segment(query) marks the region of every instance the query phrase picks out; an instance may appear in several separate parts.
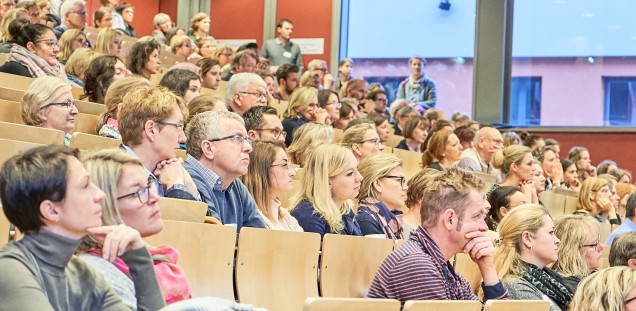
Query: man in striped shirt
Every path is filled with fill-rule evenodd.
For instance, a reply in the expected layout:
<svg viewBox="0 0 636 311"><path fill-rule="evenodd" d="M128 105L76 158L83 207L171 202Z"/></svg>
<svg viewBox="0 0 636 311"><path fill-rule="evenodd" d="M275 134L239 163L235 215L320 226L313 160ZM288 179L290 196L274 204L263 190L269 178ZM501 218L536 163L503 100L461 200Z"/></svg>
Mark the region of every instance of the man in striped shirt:
<svg viewBox="0 0 636 311"><path fill-rule="evenodd" d="M368 297L397 299L403 304L408 300L478 300L477 296L473 293L469 284L463 277L454 271L449 259L461 252L467 253L478 266L483 278L484 300L493 299L508 299L508 293L498 278L494 263L494 248L492 240L486 236L487 226L484 220L488 205L480 192L484 185L482 181L468 172L458 168L450 168L444 171L432 174L426 182L421 203L422 224L411 234L410 239L385 259L375 276Z"/></svg>

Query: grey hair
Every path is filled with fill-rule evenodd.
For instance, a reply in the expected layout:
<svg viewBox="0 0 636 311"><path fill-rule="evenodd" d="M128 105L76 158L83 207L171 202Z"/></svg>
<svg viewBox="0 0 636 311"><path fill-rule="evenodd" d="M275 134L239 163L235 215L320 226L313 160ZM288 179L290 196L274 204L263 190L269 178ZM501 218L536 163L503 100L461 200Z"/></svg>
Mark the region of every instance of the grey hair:
<svg viewBox="0 0 636 311"><path fill-rule="evenodd" d="M223 129L222 126L221 121L233 119L239 122L244 126L244 121L239 115L233 112L226 111L220 110L222 111L208 111L200 113L193 117L188 123L186 131L187 141L187 154L189 154L196 159L200 160L203 154L201 147L201 143L205 140L220 137Z"/></svg>
<svg viewBox="0 0 636 311"><path fill-rule="evenodd" d="M86 6L86 2L83 0L66 0L60 7L60 16L63 20L65 18L67 13L73 10L76 5L82 5ZM88 17L88 12L87 14L87 19Z"/></svg>
<svg viewBox="0 0 636 311"><path fill-rule="evenodd" d="M232 75L227 86L225 96L226 102L229 109L230 104L233 100L233 97L236 92L242 92L247 91L248 86L250 82L255 83L264 88L267 88L267 86L263 79L258 75L254 73L238 73L233 75Z"/></svg>
<svg viewBox="0 0 636 311"><path fill-rule="evenodd" d="M155 15L153 19L153 25L156 27L160 24L166 21L171 21L171 20L170 16L164 13L159 13Z"/></svg>

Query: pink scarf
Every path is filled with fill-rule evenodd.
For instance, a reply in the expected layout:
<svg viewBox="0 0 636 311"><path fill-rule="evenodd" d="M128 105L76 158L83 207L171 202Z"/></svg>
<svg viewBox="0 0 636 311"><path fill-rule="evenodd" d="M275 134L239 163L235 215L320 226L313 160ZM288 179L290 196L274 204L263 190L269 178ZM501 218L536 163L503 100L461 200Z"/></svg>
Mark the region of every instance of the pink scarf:
<svg viewBox="0 0 636 311"><path fill-rule="evenodd" d="M53 66L49 64L42 58L32 53L25 48L13 43L10 54L9 61L13 61L18 62L27 67L33 78L49 76L56 76L68 81L66 74L62 65L58 62Z"/></svg>

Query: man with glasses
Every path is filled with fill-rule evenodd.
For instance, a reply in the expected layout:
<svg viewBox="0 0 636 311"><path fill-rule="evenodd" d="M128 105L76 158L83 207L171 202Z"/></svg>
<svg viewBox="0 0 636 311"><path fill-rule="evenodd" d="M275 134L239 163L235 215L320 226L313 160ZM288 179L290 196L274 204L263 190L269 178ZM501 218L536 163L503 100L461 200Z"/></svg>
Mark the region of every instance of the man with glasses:
<svg viewBox="0 0 636 311"><path fill-rule="evenodd" d="M229 81L231 77L235 74L240 73L251 73L255 71L257 63L258 58L254 52L250 50L244 50L237 53L235 57L232 60L231 65L231 69L226 76L221 79L224 81Z"/></svg>
<svg viewBox="0 0 636 311"><path fill-rule="evenodd" d="M60 10L60 15L62 19L62 24L54 28L53 30L58 40L65 31L71 29L83 29L86 25L87 12L86 7L86 2L82 0L67 0L61 5Z"/></svg>
<svg viewBox="0 0 636 311"><path fill-rule="evenodd" d="M256 205L245 185L240 181L239 177L247 173L250 159L249 154L252 150L251 140L247 135L243 119L237 114L226 111L208 111L197 115L189 121L187 131L187 157L185 163L185 167L193 179L201 195L203 201L208 204L208 215L216 218L226 225L235 226L238 233L243 226L265 228L265 224L257 210Z"/></svg>
<svg viewBox="0 0 636 311"><path fill-rule="evenodd" d="M243 118L248 136L254 141L257 140L277 140L283 142L285 141L286 133L283 129L282 123L278 116L278 113L276 109L270 106L255 106L246 111Z"/></svg>
<svg viewBox="0 0 636 311"><path fill-rule="evenodd" d="M228 104L228 110L236 113L241 116L253 106L263 106L267 105L268 96L267 95L267 86L261 77L253 73L239 73L232 76L226 88L226 101Z"/></svg>
<svg viewBox="0 0 636 311"><path fill-rule="evenodd" d="M492 158L496 151L503 149L504 146L502 134L496 129L490 126L484 126L476 133L472 148L467 149L462 152L461 159L457 166L466 170L488 174L495 174L494 168L492 167L491 162Z"/></svg>
<svg viewBox="0 0 636 311"><path fill-rule="evenodd" d="M388 117L389 115L387 108L386 110L388 101L387 98L386 93L383 89L379 89L370 92L367 97L367 99L372 101L374 105L372 109L369 109L369 111L372 111L378 114L383 115Z"/></svg>
<svg viewBox="0 0 636 311"><path fill-rule="evenodd" d="M278 87L272 96L275 99L288 101L293 91L298 88L300 83L299 70L298 66L291 64L282 64L276 71L276 78L278 82Z"/></svg>

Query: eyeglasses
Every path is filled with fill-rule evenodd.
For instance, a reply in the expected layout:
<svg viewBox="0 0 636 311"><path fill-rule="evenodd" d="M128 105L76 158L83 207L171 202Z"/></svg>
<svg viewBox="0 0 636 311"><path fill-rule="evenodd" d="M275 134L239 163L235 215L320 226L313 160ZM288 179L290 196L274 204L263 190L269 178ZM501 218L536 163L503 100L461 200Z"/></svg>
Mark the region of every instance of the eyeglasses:
<svg viewBox="0 0 636 311"><path fill-rule="evenodd" d="M489 138L487 139L493 142L498 145L503 145L504 143L504 141L500 139L495 139Z"/></svg>
<svg viewBox="0 0 636 311"><path fill-rule="evenodd" d="M635 300L636 300L636 296L631 298L630 298L624 301L625 306L626 305Z"/></svg>
<svg viewBox="0 0 636 311"><path fill-rule="evenodd" d="M278 139L281 135L284 137L286 137L286 132L276 128L271 129L267 129L263 128L264 129L253 129L256 131L269 131L273 133L274 137L274 138Z"/></svg>
<svg viewBox="0 0 636 311"><path fill-rule="evenodd" d="M251 146L252 142L250 138L239 134L234 134L232 135L226 136L224 137L211 139L207 139L208 141L213 142L214 142L231 139L234 143L242 145L246 142L247 142L247 144Z"/></svg>
<svg viewBox="0 0 636 311"><path fill-rule="evenodd" d="M65 102L58 102L50 103L40 108L41 109L43 109L49 106L54 106L52 105L61 106L69 110L72 110L75 106L74 102L71 100L69 100Z"/></svg>
<svg viewBox="0 0 636 311"><path fill-rule="evenodd" d="M87 13L87 11L85 10L76 10L74 11L69 11L69 13L75 13L79 15L85 16Z"/></svg>
<svg viewBox="0 0 636 311"><path fill-rule="evenodd" d="M319 106L318 103L312 103L308 104L307 108L312 109L314 109L318 107Z"/></svg>
<svg viewBox="0 0 636 311"><path fill-rule="evenodd" d="M592 190L592 192L594 192L609 193L611 191L607 188L600 188L602 189Z"/></svg>
<svg viewBox="0 0 636 311"><path fill-rule="evenodd" d="M401 187L404 187L406 185L406 181L404 176L386 175L380 178L382 178L396 179L397 180L400 182Z"/></svg>
<svg viewBox="0 0 636 311"><path fill-rule="evenodd" d="M85 47L90 47L90 42L87 40L80 38L78 38L77 41L81 45Z"/></svg>
<svg viewBox="0 0 636 311"><path fill-rule="evenodd" d="M338 102L332 102L334 103L329 103L325 104L325 106L330 105L334 105L335 108L341 108L342 106L342 104Z"/></svg>
<svg viewBox="0 0 636 311"><path fill-rule="evenodd" d="M247 94L257 96L259 100L263 99L267 99L267 94L266 94L259 92L250 92L245 91L241 92L238 92L242 94Z"/></svg>
<svg viewBox="0 0 636 311"><path fill-rule="evenodd" d="M154 121L158 124L169 126L172 126L176 128L180 131L184 131L184 125L182 124L172 123L160 120L156 121Z"/></svg>
<svg viewBox="0 0 636 311"><path fill-rule="evenodd" d="M148 202L150 195L149 195L151 190L153 190L153 193L156 193L156 184L154 179L149 177L147 186L142 188L139 190L135 192L118 197L117 200L123 199L129 197L135 197L135 196L139 199L140 203L144 204Z"/></svg>
<svg viewBox="0 0 636 311"><path fill-rule="evenodd" d="M596 243L590 244L585 244L581 246L584 247L589 247L594 249L598 249L598 247L601 243L600 242L600 234L597 238Z"/></svg>
<svg viewBox="0 0 636 311"><path fill-rule="evenodd" d="M373 139L369 139L361 141L360 144L366 143L367 142L374 143L379 146L381 144L381 140L378 138L371 138Z"/></svg>
<svg viewBox="0 0 636 311"><path fill-rule="evenodd" d="M42 40L36 40L34 43L44 42L49 48L59 47L59 44L57 40L55 39L44 39Z"/></svg>
<svg viewBox="0 0 636 311"><path fill-rule="evenodd" d="M289 171L293 171L294 169L291 163L289 162L283 162L285 163L276 164L272 164L271 167L281 167L285 168Z"/></svg>

